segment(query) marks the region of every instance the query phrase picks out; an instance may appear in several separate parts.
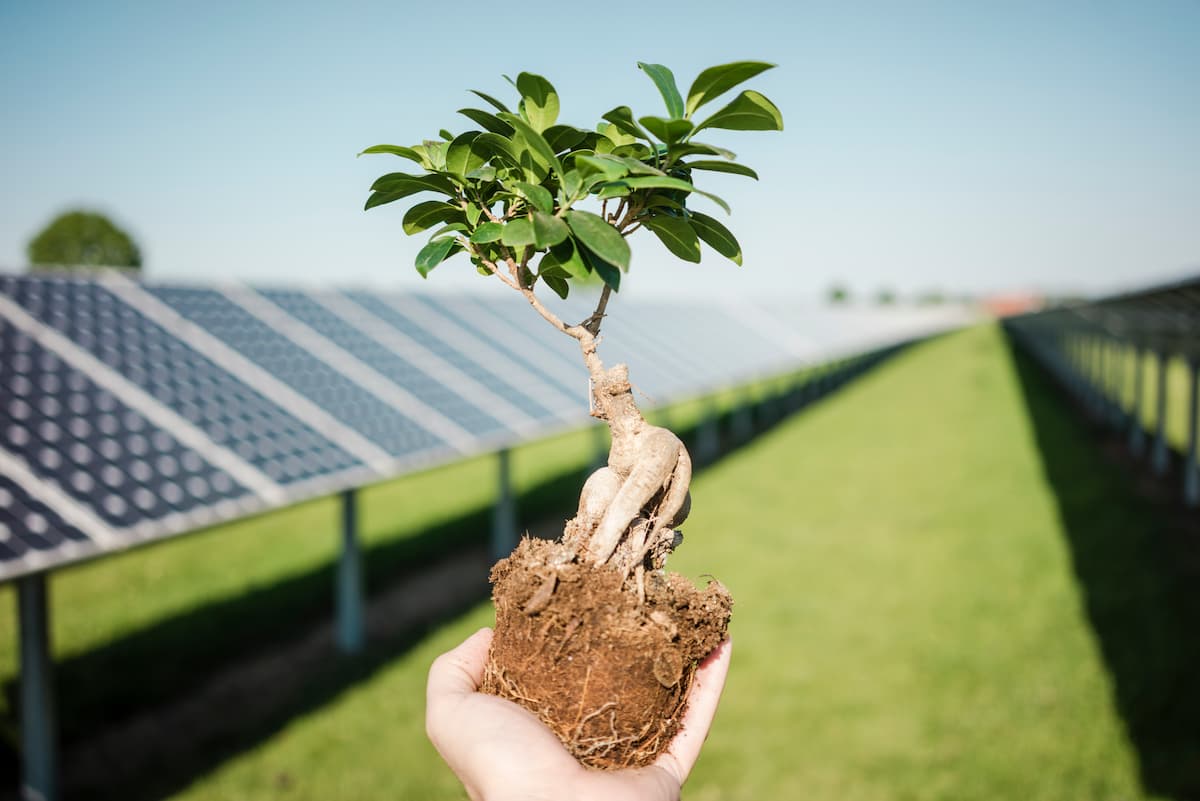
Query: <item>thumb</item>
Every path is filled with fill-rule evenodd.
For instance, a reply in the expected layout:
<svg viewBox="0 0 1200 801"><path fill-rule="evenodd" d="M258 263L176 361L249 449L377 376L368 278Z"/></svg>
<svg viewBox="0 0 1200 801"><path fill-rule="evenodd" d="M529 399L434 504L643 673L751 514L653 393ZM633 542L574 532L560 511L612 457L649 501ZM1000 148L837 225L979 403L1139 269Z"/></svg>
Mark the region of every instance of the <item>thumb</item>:
<svg viewBox="0 0 1200 801"><path fill-rule="evenodd" d="M432 713L437 706L475 692L482 682L488 652L493 634L491 629L486 627L477 631L458 646L435 659L430 668L427 685L427 712Z"/></svg>

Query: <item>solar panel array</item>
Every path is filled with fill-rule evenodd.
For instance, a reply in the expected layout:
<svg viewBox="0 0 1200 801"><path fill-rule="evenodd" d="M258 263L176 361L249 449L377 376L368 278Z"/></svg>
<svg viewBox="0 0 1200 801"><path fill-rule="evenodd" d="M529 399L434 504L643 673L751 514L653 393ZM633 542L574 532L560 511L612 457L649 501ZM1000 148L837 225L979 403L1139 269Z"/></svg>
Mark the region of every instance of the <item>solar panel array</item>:
<svg viewBox="0 0 1200 801"><path fill-rule="evenodd" d="M0 275L0 577L7 579L511 444L587 421L587 377L572 340L555 334L516 297L142 284L116 272L84 275ZM878 313L851 326L853 337L828 324L811 331L796 310L744 304L650 303L622 298L611 305L600 352L610 362L627 361L637 387L656 404L672 401L852 350L920 336L964 321L960 312L928 312L915 318ZM555 306L568 319L584 319L591 310L583 300Z"/></svg>

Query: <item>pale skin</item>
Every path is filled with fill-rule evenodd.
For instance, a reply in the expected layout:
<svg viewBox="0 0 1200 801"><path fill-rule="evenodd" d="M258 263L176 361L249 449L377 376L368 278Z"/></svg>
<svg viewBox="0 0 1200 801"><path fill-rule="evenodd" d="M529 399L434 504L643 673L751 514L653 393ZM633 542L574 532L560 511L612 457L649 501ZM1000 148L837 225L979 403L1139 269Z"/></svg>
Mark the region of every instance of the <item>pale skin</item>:
<svg viewBox="0 0 1200 801"><path fill-rule="evenodd" d="M727 639L700 664L695 675L681 729L667 749L650 767L615 771L594 771L580 765L536 716L513 702L479 692L493 631L486 627L435 660L430 669L427 690L426 731L436 749L463 784L472 801L677 801L710 729L729 667L732 642Z"/></svg>

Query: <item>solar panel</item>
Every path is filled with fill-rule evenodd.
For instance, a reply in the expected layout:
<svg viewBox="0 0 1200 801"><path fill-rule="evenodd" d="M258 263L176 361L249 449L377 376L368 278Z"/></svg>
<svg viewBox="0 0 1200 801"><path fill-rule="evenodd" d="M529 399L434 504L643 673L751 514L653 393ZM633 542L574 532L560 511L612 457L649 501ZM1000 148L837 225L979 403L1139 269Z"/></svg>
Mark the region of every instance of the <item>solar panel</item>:
<svg viewBox="0 0 1200 801"><path fill-rule="evenodd" d="M474 436L485 437L509 430L502 421L488 412L485 404L472 402L471 398L452 390L454 377L447 374L449 365L441 366L425 361L426 369L422 370L414 361L412 348L401 352L389 348L362 330L362 316L341 316L329 307L337 302L325 293L320 297L297 291L281 290L262 290L261 294L286 312L365 363L396 384L403 386L428 405L445 413Z"/></svg>
<svg viewBox="0 0 1200 801"><path fill-rule="evenodd" d="M575 342L558 335L515 298L141 284L118 274L0 277L0 580L403 473L587 421L587 380ZM606 363L627 362L638 390L657 404L795 365L803 354L817 355L861 332L859 324L812 345L806 323L754 304L661 303L624 299L611 303L600 347ZM552 306L571 324L589 316L592 300L578 297Z"/></svg>
<svg viewBox="0 0 1200 801"><path fill-rule="evenodd" d="M197 451L181 443L175 434L158 426L94 380L5 319L0 319L0 362L3 366L3 407L0 411L0 448L23 463L34 475L60 489L114 528L125 528L200 506L247 495L249 490Z"/></svg>
<svg viewBox="0 0 1200 801"><path fill-rule="evenodd" d="M587 403L579 396L579 376L583 370L582 364L572 364L567 371L553 369L553 359L547 364L548 352L543 354L543 338L533 338L494 324L495 318L485 312L472 312L462 297L445 297L428 294L414 295L407 298L411 303L426 307L450 322L453 327L476 342L487 343L492 342L507 350L506 356L522 370L532 374L560 399L559 404L564 402L568 408Z"/></svg>
<svg viewBox="0 0 1200 801"><path fill-rule="evenodd" d="M543 400L528 393L500 374L499 370L476 361L475 353L465 353L451 346L443 336L420 325L407 317L393 305L375 295L363 292L346 292L347 296L375 317L383 321L475 380L492 395L507 403L530 421L546 421L554 418L556 414Z"/></svg>
<svg viewBox="0 0 1200 801"><path fill-rule="evenodd" d="M423 452L444 452L452 450L449 443L417 421L399 411L325 361L317 357L215 289L164 287L148 287L150 292L182 315L200 326L328 412L341 422L394 457L414 456Z"/></svg>
<svg viewBox="0 0 1200 801"><path fill-rule="evenodd" d="M0 293L7 295L35 317L43 321L197 427L217 444L232 450L276 482L287 484L347 469L359 462L344 450L263 397L261 393L230 375L202 354L125 303L98 283L49 279L0 277Z"/></svg>

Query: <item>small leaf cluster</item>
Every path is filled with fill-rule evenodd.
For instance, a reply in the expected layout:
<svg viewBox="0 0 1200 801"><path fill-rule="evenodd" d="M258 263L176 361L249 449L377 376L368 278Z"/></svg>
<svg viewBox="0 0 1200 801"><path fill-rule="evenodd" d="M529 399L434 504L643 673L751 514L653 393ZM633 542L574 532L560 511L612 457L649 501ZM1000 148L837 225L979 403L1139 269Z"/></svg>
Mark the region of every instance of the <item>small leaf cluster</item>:
<svg viewBox="0 0 1200 801"><path fill-rule="evenodd" d="M418 195L437 196L408 207L402 223L406 235L432 230L429 242L418 253L415 266L422 277L458 252L465 252L482 275L495 274L518 289L531 290L539 280L565 299L572 283L596 276L615 291L631 262L627 236L641 228L649 229L673 254L688 262L700 262L700 242L741 265L741 245L719 220L688 207L692 195L705 196L729 213L724 200L698 188L693 177L708 171L758 178L753 169L736 162L733 152L695 139L704 130L783 130L782 116L774 104L758 92L747 90L696 123L699 109L774 65L745 61L709 67L696 78L684 99L669 68L655 64L638 64L660 90L667 114L637 117L627 105L611 109L591 131L559 122L560 98L547 78L526 72L509 81L520 95L515 111L489 94L472 90L489 108L460 108L458 112L479 127L457 135L442 129L440 138L412 146L377 145L362 152L394 155L415 162L423 173L392 172L373 183L366 210ZM599 201L599 214L581 207Z"/></svg>

